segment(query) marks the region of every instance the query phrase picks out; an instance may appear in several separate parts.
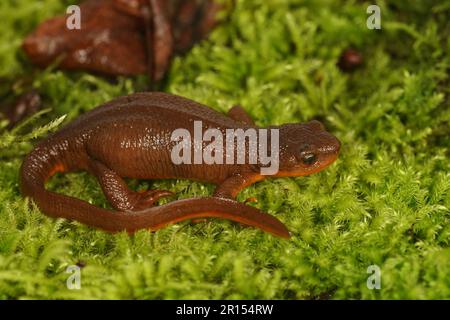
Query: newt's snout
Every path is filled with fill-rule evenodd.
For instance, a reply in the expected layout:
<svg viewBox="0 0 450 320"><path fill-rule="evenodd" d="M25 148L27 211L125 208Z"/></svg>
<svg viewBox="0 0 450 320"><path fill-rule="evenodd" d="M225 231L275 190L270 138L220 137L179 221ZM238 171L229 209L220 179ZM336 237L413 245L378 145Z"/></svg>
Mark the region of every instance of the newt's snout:
<svg viewBox="0 0 450 320"><path fill-rule="evenodd" d="M325 131L324 130L322 139L321 137L322 142L321 146L317 148L318 153L321 161L321 166L323 167L327 166L332 163L336 160L339 154L341 145L340 141L333 135Z"/></svg>
<svg viewBox="0 0 450 320"><path fill-rule="evenodd" d="M316 120L314 120L307 123L307 125L313 133L313 137L310 138L314 146L310 148L316 150L312 151L316 154L317 158L317 162L316 167L324 168L334 162L337 158L339 154L341 144L339 140L331 133L327 132L323 124Z"/></svg>

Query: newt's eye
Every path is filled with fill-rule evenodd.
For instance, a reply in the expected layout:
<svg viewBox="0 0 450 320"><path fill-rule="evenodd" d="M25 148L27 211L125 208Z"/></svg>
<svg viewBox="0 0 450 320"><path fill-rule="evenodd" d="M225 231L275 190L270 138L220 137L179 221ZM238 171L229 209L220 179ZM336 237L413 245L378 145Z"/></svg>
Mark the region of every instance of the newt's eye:
<svg viewBox="0 0 450 320"><path fill-rule="evenodd" d="M309 153L302 156L302 162L307 165L311 165L316 162L317 157L316 156L315 154Z"/></svg>

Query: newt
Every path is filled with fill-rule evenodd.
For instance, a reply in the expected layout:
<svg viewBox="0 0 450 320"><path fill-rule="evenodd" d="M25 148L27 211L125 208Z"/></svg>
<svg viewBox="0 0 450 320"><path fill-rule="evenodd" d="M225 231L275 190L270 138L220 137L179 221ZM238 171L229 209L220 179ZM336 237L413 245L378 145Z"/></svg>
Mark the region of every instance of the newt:
<svg viewBox="0 0 450 320"><path fill-rule="evenodd" d="M174 164L171 158L171 150L174 145L172 134L177 128L184 128L193 133L194 121L202 121L204 129L215 128L220 130L258 128L242 107L236 105L225 115L197 102L175 95L157 92L145 92L117 98L86 113L40 142L24 159L20 172L20 184L23 195L31 198L41 211L49 216L75 220L89 226L112 232L126 231L132 233L141 229L156 230L170 224L185 220L211 217L222 218L257 227L276 236L289 238L290 234L285 225L276 218L254 207L235 200L239 192L247 186L270 177L289 177L304 176L320 171L335 161L339 155L340 141L326 130L322 124L315 120L305 123L294 123L269 127L279 129L279 170L274 175L261 175L262 163L226 164ZM50 191L45 188L46 181L57 172L75 172L83 169L96 177L106 198L114 210L99 208L79 199ZM140 193L130 189L126 183L125 178L144 179L188 179L212 183L217 186L212 196L178 200L162 205L154 205L159 198L169 196L172 192L165 190L148 190Z"/></svg>

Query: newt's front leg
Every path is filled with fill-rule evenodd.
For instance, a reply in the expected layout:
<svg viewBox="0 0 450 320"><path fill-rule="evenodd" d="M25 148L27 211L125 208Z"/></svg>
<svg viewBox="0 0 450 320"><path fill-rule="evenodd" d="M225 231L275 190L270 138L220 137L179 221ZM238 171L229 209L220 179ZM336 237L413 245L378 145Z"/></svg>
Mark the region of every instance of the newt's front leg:
<svg viewBox="0 0 450 320"><path fill-rule="evenodd" d="M105 195L109 202L116 210L123 211L139 211L151 207L159 198L172 195L172 192L165 190L148 190L144 192L136 192L130 189L129 188L124 180L113 171L97 160L91 160L89 167L92 174L95 175Z"/></svg>
<svg viewBox="0 0 450 320"><path fill-rule="evenodd" d="M233 199L235 199L239 192L244 188L256 182L264 179L264 177L258 173L252 172L236 174L227 179L215 188L214 197Z"/></svg>

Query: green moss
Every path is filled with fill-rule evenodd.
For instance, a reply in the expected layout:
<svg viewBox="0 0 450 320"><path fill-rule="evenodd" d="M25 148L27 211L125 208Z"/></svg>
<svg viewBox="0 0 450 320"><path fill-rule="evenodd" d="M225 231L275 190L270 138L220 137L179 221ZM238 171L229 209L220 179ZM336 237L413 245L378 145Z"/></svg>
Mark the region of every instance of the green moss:
<svg viewBox="0 0 450 320"><path fill-rule="evenodd" d="M420 298L450 298L450 190L449 131L450 8L439 1L377 1L382 9L382 30L368 30L365 26L367 1L249 0L239 1L228 22L214 31L209 40L198 45L186 56L176 58L168 76L165 90L205 103L224 112L233 104L241 103L261 126L319 118L344 143L339 160L323 172L307 177L268 180L247 188L238 198L257 197L259 207L283 220L294 234L292 241L280 240L253 228L247 228L225 221L197 224L181 223L153 233L142 231L133 236L105 234L73 222L51 219L30 208L18 191L18 170L23 157L32 147L34 135L42 136L58 122L29 134L29 128L40 126L65 114L71 119L109 99L141 89L146 79L119 79L115 84L91 75L51 70L34 73L34 84L43 95L46 108L53 110L13 133L0 133L0 298L136 298L140 299L171 298L260 298L264 299L343 298L381 299ZM0 2L0 76L12 77L29 74L33 69L20 51L21 38L47 17L64 12L65 2L9 0ZM52 179L50 188L105 206L105 200L95 180L86 174L71 174ZM340 52L349 46L356 46L365 54L365 67L352 74L343 74L335 67ZM180 197L204 195L212 191L212 186L186 181L153 181L152 185L176 191ZM81 290L67 290L65 268L81 261L87 265L82 269ZM368 266L374 264L381 268L381 290L369 290L366 285ZM132 181L135 188L148 185Z"/></svg>

